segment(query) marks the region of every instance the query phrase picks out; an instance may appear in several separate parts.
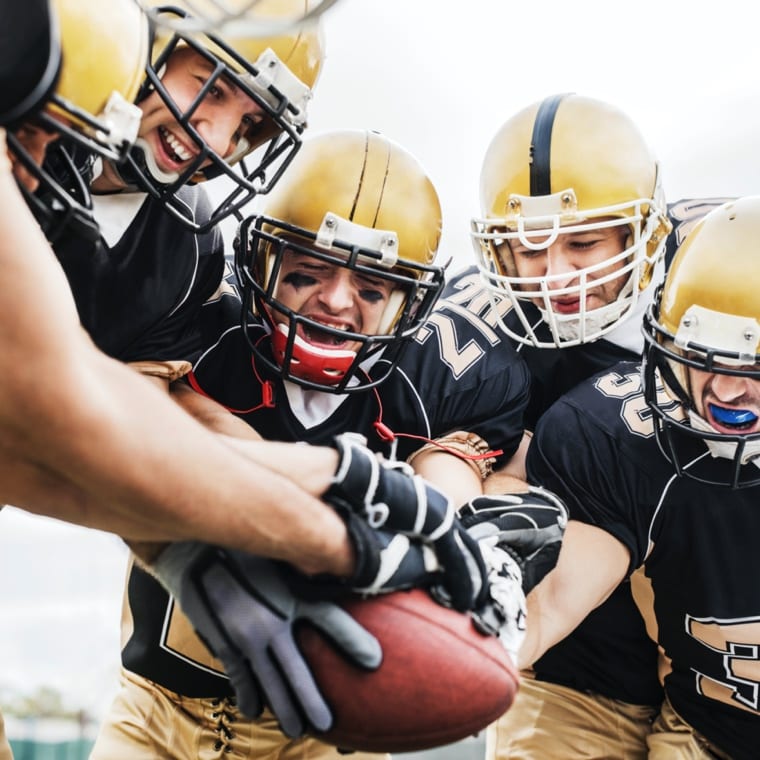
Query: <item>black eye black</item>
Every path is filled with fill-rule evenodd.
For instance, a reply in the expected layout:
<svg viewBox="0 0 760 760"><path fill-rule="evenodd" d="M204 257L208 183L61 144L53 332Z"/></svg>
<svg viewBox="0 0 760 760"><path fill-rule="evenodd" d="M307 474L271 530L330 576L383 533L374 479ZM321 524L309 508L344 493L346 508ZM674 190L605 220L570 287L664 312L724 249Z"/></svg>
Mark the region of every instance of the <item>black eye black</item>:
<svg viewBox="0 0 760 760"><path fill-rule="evenodd" d="M283 282L291 285L296 289L304 287L308 287L316 284L317 280L313 277L300 272L291 272L283 278Z"/></svg>
<svg viewBox="0 0 760 760"><path fill-rule="evenodd" d="M366 289L359 290L360 298L370 303L378 303L384 299L384 294L378 290Z"/></svg>

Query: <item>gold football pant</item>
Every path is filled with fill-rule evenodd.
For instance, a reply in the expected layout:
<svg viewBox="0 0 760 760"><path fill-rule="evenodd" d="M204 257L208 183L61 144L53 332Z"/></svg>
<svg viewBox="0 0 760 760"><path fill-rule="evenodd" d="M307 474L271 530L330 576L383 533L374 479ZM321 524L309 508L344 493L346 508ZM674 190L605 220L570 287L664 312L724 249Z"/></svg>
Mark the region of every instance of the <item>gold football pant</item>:
<svg viewBox="0 0 760 760"><path fill-rule="evenodd" d="M486 730L486 760L585 760L647 760L647 738L657 711L654 707L630 704L598 695L592 695L548 682L535 680L531 673L523 672L519 691L510 709Z"/></svg>
<svg viewBox="0 0 760 760"><path fill-rule="evenodd" d="M13 756L5 732L4 722L1 713L0 716L0 760L13 760Z"/></svg>
<svg viewBox="0 0 760 760"><path fill-rule="evenodd" d="M730 760L729 756L712 745L681 718L673 709L670 702L666 699L657 718L654 722L652 732L647 739L649 748L649 760L706 760Z"/></svg>
<svg viewBox="0 0 760 760"><path fill-rule="evenodd" d="M220 760L243 758L261 760L390 760L389 755L361 753L340 754L336 748L309 737L292 740L279 731L274 717L268 711L254 721L242 716L231 700L189 698L169 691L148 680L122 669L121 687L100 729L90 760Z"/></svg>

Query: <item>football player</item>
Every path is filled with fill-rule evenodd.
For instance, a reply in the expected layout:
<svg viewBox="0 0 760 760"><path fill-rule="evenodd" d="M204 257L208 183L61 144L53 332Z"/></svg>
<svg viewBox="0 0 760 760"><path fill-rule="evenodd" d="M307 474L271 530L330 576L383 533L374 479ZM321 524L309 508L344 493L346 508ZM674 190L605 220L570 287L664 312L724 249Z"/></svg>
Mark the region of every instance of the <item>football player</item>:
<svg viewBox="0 0 760 760"><path fill-rule="evenodd" d="M756 241L760 232L760 197L747 197L721 205L699 221L679 248L663 284L644 319L646 345L643 364L623 363L580 384L546 412L538 423L527 457L528 477L558 491L569 502L571 518L556 568L529 598L528 632L521 660L524 666L574 627L626 577L630 577L636 600L645 614L648 630L660 648L665 701L645 744L648 758L750 758L756 756L760 717L757 677L759 595L755 581L758 559L750 538L758 528L760 413L760 312Z"/></svg>
<svg viewBox="0 0 760 760"><path fill-rule="evenodd" d="M525 419L529 432L553 402L583 379L622 360L637 360L642 350L641 319L664 272L666 248L670 253L696 219L722 200L683 201L666 208L657 161L633 120L613 105L574 93L549 97L517 112L496 131L484 158L480 181L481 216L471 221L477 265L448 283L448 295L464 305L486 287L503 328L531 370L531 400ZM645 737L663 695L657 677L657 650L647 635L626 581L563 642L547 652L527 675L513 707L487 734L487 756L492 759L525 750L533 757L584 757L625 758L646 756ZM487 489L499 492L501 473L523 474L515 461L490 481Z"/></svg>
<svg viewBox="0 0 760 760"><path fill-rule="evenodd" d="M123 160L128 141L115 124L138 82L144 77L145 62L134 50L147 54L148 28L142 15L130 0L113 0L106 15L73 0L38 1L16 19L13 6L8 8L9 18L27 30L28 35L13 38L23 44L6 45L7 98L1 110L4 122L22 134L12 141L11 160L19 185L30 191L37 181L44 192L49 176L28 158L41 155L37 150L28 151L27 146L46 147L48 136L38 139L25 133L55 132L56 140L62 135L77 148L90 148L99 158L109 153L113 161ZM123 249L109 249L103 238L96 243L84 240L77 225L62 241L82 276L66 272L84 322L92 325L90 337L116 357L129 362L131 352L145 360L146 374L171 374L171 367L156 369L162 358L160 350L171 351L171 340L185 331L177 317L184 298L189 301L198 284L187 273L198 267L198 245L188 243L191 263L180 268L184 277L157 279L183 263L179 255L171 267L167 262L150 266L140 254L140 234L131 236ZM97 73L105 67L103 56L108 51L116 51L117 65L110 76ZM117 26L128 45L99 32L96 18L109 30ZM123 532L126 537L149 536L147 526L140 522L140 530L130 527ZM149 239L156 231L146 222L132 224ZM117 522L103 518L116 533L120 524L131 524L125 515ZM155 523L155 537L177 530ZM96 514L80 515L97 527L103 527ZM134 319L152 305L151 320ZM116 298L130 284L131 300ZM94 35L95 42L81 45L81 35ZM337 458L332 451L323 462L335 464ZM19 164L29 168L29 173L18 172ZM108 104L119 104L112 116ZM220 244L212 255L223 256ZM46 46L28 47L45 40ZM67 257L58 255L66 266Z"/></svg>
<svg viewBox="0 0 760 760"><path fill-rule="evenodd" d="M434 263L442 225L438 196L422 167L404 148L375 132L342 129L308 139L287 173L266 200L262 213L245 221L237 240L236 279L204 308L204 321L217 339L197 361L186 385L175 388L184 406L210 426L233 436L326 443L347 432L361 435L373 451L421 469L458 504L482 492L482 482L493 466L510 458L521 439L528 375L512 348L495 351L500 339L492 319L443 301L430 313L443 284L443 270ZM257 757L341 757L337 749L276 722L268 711L252 722L237 705L221 664L194 634L174 601L150 575L135 566L130 573L126 592L122 689L98 738L92 757L213 757L231 753ZM556 541L561 535L562 509L550 501L546 529ZM171 721L144 720L157 706Z"/></svg>
<svg viewBox="0 0 760 760"><path fill-rule="evenodd" d="M107 163L92 178L93 191L100 194L137 189L162 202L168 211L192 230L204 232L243 206L257 194L269 192L297 151L306 125L307 109L325 57L322 26L315 22L292 27L276 36L263 36L257 33L169 32L159 23L164 16L191 21L196 2L166 6L155 1L158 24L146 76L136 100L142 114L137 140L125 164ZM220 176L227 178L230 194L203 216L191 212L181 189ZM255 14L263 23L310 9L316 0L259 0Z"/></svg>
<svg viewBox="0 0 760 760"><path fill-rule="evenodd" d="M340 514L315 498L341 486L345 463L336 447L284 447L250 441L243 455L193 421L143 378L96 350L82 329L66 280L21 194L8 157L4 129L0 133L0 191L7 230L0 253L9 285L4 300L14 319L8 322L2 343L7 367L3 375L2 433L3 503L118 534L134 543L199 539L288 561L305 573L327 573L346 578L348 587L369 585L368 593L383 589L388 567L379 536L360 515ZM50 68L94 64L85 57L90 48L62 45L56 29L60 16L81 10L82 4L63 2L52 7L45 1L26 4L21 18L35 33L12 37L3 48L2 74L15 82L3 92L0 111L14 129L19 112L26 123L38 116L24 101L26 92L43 109L59 81ZM440 493L403 473L385 469L376 474L390 504L400 503L406 511L417 496L446 505ZM320 621L346 642L346 651L365 664L377 663L377 644L351 620L333 615ZM438 547L456 524L442 509L443 526L436 525ZM241 660L252 656L253 640L236 641ZM235 686L249 687L252 676L240 669ZM412 541L424 537L411 528L404 532L413 555ZM297 466L299 485L294 484L284 460ZM184 568L175 562L166 577L182 577ZM47 320L41 321L32 303L44 303ZM151 279L131 284L142 287L161 285ZM342 507L353 502L351 494L340 498ZM60 48L73 51L62 64ZM78 30L77 24L61 24L61 29ZM373 501L362 497L362 508Z"/></svg>

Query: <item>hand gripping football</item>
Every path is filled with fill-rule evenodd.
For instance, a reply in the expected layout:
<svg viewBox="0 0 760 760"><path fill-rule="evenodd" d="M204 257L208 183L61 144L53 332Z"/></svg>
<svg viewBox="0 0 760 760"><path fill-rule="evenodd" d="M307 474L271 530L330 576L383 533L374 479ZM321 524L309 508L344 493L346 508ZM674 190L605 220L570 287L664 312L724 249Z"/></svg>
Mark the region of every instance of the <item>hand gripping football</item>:
<svg viewBox="0 0 760 760"><path fill-rule="evenodd" d="M341 748L372 752L410 752L448 744L477 733L504 713L510 707L518 687L519 675L507 653L495 636L486 636L477 631L468 615L439 605L423 590L416 589L365 598L351 597L340 603L359 622L377 637L383 649L383 662L376 671L368 672L345 660L325 637L312 628L303 626L298 633L298 641L334 716L334 724L328 732L313 735Z"/></svg>

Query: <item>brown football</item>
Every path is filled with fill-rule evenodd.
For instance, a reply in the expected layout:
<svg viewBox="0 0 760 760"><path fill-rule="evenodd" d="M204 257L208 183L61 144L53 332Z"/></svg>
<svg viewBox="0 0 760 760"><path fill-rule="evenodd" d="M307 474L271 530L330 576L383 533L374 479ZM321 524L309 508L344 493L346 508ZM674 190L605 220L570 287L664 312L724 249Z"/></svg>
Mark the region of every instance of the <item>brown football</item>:
<svg viewBox="0 0 760 760"><path fill-rule="evenodd" d="M439 605L424 590L410 590L367 598L349 598L340 604L379 640L383 650L383 662L376 671L366 671L348 661L315 629L303 627L298 633L299 644L333 713L334 723L328 732L314 735L341 748L373 752L410 752L448 744L479 732L505 712L511 705L519 684L518 672L496 637L483 635L474 627L469 616Z"/></svg>

